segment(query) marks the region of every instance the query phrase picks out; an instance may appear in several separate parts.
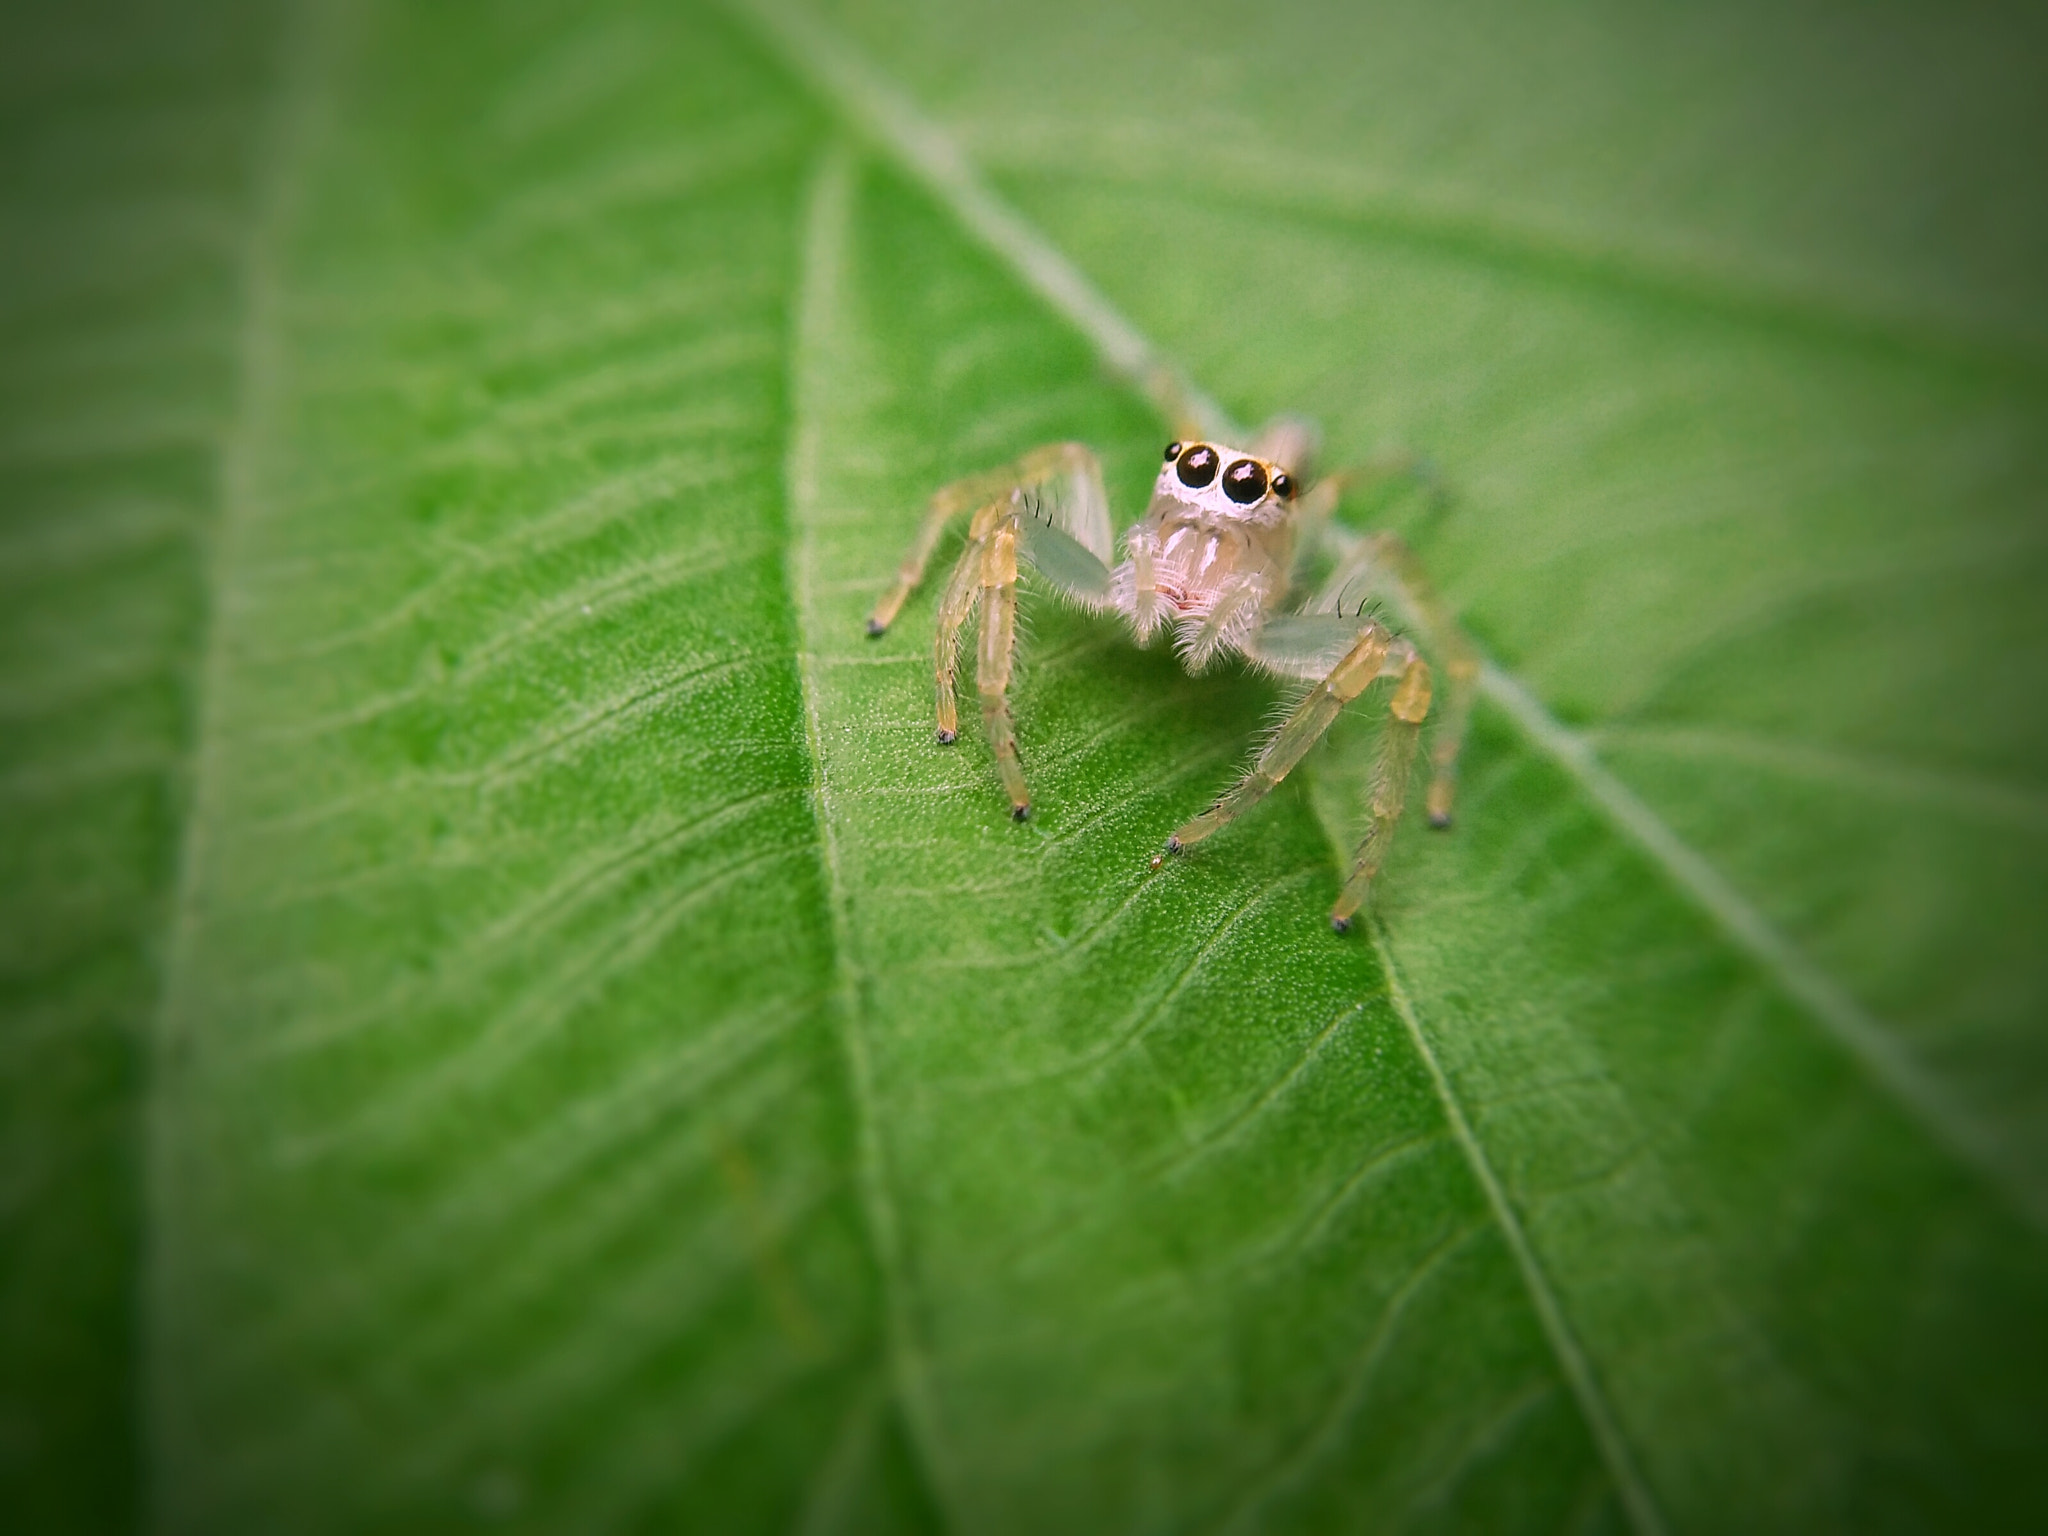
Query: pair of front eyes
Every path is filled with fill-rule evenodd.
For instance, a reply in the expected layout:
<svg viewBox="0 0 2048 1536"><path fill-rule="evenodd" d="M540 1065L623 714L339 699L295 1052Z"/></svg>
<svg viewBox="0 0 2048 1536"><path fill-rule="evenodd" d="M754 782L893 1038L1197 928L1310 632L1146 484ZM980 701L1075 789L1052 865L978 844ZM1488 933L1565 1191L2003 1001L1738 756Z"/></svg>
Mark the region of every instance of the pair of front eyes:
<svg viewBox="0 0 2048 1536"><path fill-rule="evenodd" d="M1269 476L1264 466L1250 458L1239 458L1223 469L1218 453L1205 443L1185 444L1174 442L1165 449L1165 462L1176 464L1175 473L1180 482L1191 489L1200 490L1215 482L1220 468L1224 493L1236 504L1248 506L1259 502L1270 490L1283 499L1291 499L1297 489L1292 477L1284 471L1275 471Z"/></svg>

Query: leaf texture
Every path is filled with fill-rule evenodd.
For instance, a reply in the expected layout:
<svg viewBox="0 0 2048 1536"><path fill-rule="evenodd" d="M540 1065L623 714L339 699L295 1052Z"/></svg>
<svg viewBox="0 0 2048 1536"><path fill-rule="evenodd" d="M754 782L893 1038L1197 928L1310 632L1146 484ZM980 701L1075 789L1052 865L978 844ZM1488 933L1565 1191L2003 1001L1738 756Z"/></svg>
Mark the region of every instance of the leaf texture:
<svg viewBox="0 0 2048 1536"><path fill-rule="evenodd" d="M2026 18L1962 26L1795 15L1750 74L1757 18L1499 17L1493 30L1378 12L1181 13L524 3L476 11L328 0L217 12L167 46L161 15L48 22L8 77L15 295L6 308L7 871L5 1489L38 1529L281 1530L1926 1530L2034 1525L2048 1352L2041 770L2042 225L2011 197L2039 137ZM1360 496L1346 517L1407 535L1493 657L1452 834L1404 829L1367 933L1339 939L1323 921L1372 750L1371 704L1253 818L1153 875L1162 834L1229 781L1282 697L1250 675L1190 679L1107 624L1030 593L1018 710L1035 816L1010 823L979 742L932 743L927 590L880 641L861 624L933 485L1058 437L1097 445L1123 517L1142 501L1162 427L1128 373L1172 363L1240 418L1313 412L1335 463L1423 445L1450 494Z"/></svg>
<svg viewBox="0 0 2048 1536"><path fill-rule="evenodd" d="M0 1507L15 1530L118 1530L137 1516L135 1279L142 1252L137 1135L161 949L177 862L197 669L205 629L207 557L219 499L219 440L233 409L240 247L250 190L248 145L265 82L270 24L257 6L222 5L188 18L87 4L58 15L10 15L0 74L0 1015ZM118 28L122 46L97 46Z"/></svg>

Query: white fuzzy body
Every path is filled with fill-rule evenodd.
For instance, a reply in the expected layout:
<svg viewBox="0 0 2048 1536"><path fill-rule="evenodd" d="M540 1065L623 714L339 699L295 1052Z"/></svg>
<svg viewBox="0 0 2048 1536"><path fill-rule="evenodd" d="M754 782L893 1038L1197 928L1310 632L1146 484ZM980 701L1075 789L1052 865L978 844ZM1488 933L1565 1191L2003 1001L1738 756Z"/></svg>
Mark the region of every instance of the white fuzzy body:
<svg viewBox="0 0 2048 1536"><path fill-rule="evenodd" d="M1125 533L1122 560L1112 571L1108 605L1126 617L1143 641L1161 624L1172 628L1179 651L1191 671L1200 671L1220 651L1241 651L1263 621L1286 597L1293 542L1293 505L1269 491L1248 506L1226 496L1218 479L1199 489L1180 483L1170 462L1160 470L1146 514ZM1225 463L1247 456L1235 450L1216 448Z"/></svg>

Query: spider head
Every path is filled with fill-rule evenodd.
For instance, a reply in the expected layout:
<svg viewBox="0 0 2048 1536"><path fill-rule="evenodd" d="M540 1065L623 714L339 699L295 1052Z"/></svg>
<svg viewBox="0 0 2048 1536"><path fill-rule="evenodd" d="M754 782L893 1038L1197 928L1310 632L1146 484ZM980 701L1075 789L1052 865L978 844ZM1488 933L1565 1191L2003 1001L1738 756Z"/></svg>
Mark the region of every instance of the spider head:
<svg viewBox="0 0 2048 1536"><path fill-rule="evenodd" d="M1298 483L1288 470L1235 449L1200 441L1170 443L1155 488L1155 496L1164 496L1222 518L1265 522L1289 509L1299 490Z"/></svg>

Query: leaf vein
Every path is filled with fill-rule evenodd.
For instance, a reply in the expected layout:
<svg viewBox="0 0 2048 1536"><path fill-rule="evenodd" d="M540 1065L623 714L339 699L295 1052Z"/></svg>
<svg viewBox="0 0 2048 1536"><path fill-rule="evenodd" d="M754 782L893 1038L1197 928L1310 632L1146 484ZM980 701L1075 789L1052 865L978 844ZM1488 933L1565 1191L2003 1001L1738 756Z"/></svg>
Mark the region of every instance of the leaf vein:
<svg viewBox="0 0 2048 1536"><path fill-rule="evenodd" d="M1446 1117L1483 1192L1514 1259L1552 1349L1578 1402L1582 1415L1639 1536L1661 1536L1666 1529L1661 1510L1641 1476L1589 1360L1578 1341L1482 1145L1470 1126L1450 1080L1424 1032L1398 972L1382 920L1375 919L1369 926L1395 1009L1432 1081Z"/></svg>

